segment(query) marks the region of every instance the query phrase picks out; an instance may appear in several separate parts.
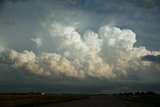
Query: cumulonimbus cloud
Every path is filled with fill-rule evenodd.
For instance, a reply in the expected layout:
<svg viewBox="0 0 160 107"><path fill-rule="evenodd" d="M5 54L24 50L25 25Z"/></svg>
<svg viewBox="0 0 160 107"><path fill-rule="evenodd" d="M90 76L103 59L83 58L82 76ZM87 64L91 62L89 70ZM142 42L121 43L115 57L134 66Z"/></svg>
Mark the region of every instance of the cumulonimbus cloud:
<svg viewBox="0 0 160 107"><path fill-rule="evenodd" d="M67 26L60 23L52 23L46 31L51 39L51 47L53 47L51 52L42 52L38 55L31 51L26 50L22 52L18 52L12 49L6 49L1 47L0 51L0 55L1 63L9 64L15 69L23 69L31 73L41 75L50 76L54 78L66 77L69 78L79 78L81 79L93 77L96 78L100 78L113 79L121 75L127 75L129 69L135 70L142 69L147 71L148 67L154 67L158 72L160 69L156 65L154 66L149 62L141 60L141 57L148 55L160 55L160 51L150 51L143 47L135 47L134 45L136 41L136 34L132 30L126 29L122 29L114 27L104 26L100 27L97 33L89 30L84 33L84 35L80 35L76 30L75 26ZM33 41L35 41L39 48L43 48L43 44L41 40L43 38L31 39Z"/></svg>

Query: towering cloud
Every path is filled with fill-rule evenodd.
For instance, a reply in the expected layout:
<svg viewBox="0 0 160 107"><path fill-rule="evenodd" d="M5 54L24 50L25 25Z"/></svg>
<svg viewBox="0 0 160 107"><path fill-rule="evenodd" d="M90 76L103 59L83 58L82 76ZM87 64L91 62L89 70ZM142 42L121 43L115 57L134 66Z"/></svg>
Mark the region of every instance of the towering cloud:
<svg viewBox="0 0 160 107"><path fill-rule="evenodd" d="M132 72L140 70L147 72L150 67L154 68L157 73L160 69L157 65L153 65L149 60L145 61L140 59L147 58L143 56L152 55L160 55L160 51L150 51L143 47L135 47L134 45L136 41L136 34L132 30L124 29L120 29L115 27L103 26L98 30L98 34L90 30L86 31L83 36L77 32L75 27L70 25L65 25L61 23L53 23L48 25L46 30L44 31L48 33L47 37L51 39L49 43L43 43L43 38L44 40L46 35L41 35L42 41L40 38L30 39L35 42L39 48L39 49L44 48L42 44L48 44L51 48L51 52L46 51L36 54L34 52L26 50L22 52L18 52L12 49L8 49L0 48L0 59L1 63L10 64L14 69L27 71L32 74L36 74L44 76L49 76L56 79L61 78L75 78L79 79L92 78L114 79L119 78L122 76L127 76L132 70Z"/></svg>

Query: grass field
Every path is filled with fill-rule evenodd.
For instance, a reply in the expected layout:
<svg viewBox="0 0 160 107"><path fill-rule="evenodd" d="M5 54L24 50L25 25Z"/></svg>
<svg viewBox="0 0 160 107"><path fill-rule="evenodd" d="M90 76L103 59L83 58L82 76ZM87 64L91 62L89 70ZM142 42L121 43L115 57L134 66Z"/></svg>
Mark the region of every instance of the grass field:
<svg viewBox="0 0 160 107"><path fill-rule="evenodd" d="M9 93L11 94L0 94L0 107L33 107L33 106L51 107L55 106L56 107L65 107L63 106L72 107L107 107L105 106L112 107L160 107L160 95L116 95L98 94L51 94L31 93L33 94L27 93L21 93L13 94Z"/></svg>
<svg viewBox="0 0 160 107"><path fill-rule="evenodd" d="M53 105L58 103L71 101L81 99L89 98L90 96L91 95L83 94L84 95L80 94L43 94L45 95L37 94L0 94L0 107L5 107L9 106L7 107L20 106L35 106L42 105L53 104Z"/></svg>
<svg viewBox="0 0 160 107"><path fill-rule="evenodd" d="M136 103L137 104L143 107L160 107L160 95L131 95L127 96L117 96L127 101Z"/></svg>

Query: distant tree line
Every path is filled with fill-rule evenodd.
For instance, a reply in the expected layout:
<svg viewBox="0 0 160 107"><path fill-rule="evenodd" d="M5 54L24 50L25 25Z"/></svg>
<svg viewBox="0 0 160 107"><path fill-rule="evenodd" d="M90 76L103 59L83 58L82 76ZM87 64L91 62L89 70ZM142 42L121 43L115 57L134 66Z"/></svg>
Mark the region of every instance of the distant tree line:
<svg viewBox="0 0 160 107"><path fill-rule="evenodd" d="M23 93L0 93L1 95L4 94L14 94L17 95L15 94L20 95L45 95L50 94L54 94L56 93L51 93L39 92L27 92Z"/></svg>
<svg viewBox="0 0 160 107"><path fill-rule="evenodd" d="M140 91L134 93L132 92L127 92L117 94L119 95L127 95L125 96L134 95L159 95L154 92L149 91L145 92L138 92Z"/></svg>

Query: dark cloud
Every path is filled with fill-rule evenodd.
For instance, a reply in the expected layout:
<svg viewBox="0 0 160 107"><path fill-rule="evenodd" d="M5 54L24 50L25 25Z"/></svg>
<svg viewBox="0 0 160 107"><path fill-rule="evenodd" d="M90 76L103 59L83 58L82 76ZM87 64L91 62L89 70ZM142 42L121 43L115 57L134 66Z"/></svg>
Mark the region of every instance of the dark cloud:
<svg viewBox="0 0 160 107"><path fill-rule="evenodd" d="M144 2L139 6L140 8L149 9L157 7L160 8L160 2L150 1L146 1L148 2Z"/></svg>
<svg viewBox="0 0 160 107"><path fill-rule="evenodd" d="M145 55L147 56L143 56L141 59L145 61L150 61L158 63L160 63L160 55L155 56L153 55Z"/></svg>

